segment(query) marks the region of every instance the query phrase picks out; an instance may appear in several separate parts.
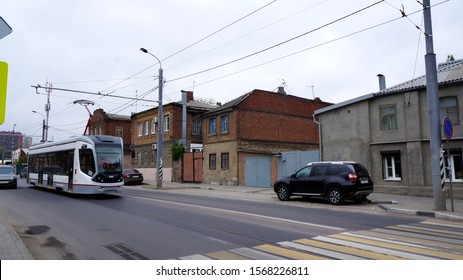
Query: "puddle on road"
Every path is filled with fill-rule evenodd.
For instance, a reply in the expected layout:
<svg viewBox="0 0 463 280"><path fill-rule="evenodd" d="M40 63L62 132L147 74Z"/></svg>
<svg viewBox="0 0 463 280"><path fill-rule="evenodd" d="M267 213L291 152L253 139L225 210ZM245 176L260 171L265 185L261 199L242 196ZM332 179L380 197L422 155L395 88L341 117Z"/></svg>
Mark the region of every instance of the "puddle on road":
<svg viewBox="0 0 463 280"><path fill-rule="evenodd" d="M29 225L28 230L25 231L25 234L32 235L39 235L49 231L50 229L51 228L45 225L39 225L37 226L30 226Z"/></svg>

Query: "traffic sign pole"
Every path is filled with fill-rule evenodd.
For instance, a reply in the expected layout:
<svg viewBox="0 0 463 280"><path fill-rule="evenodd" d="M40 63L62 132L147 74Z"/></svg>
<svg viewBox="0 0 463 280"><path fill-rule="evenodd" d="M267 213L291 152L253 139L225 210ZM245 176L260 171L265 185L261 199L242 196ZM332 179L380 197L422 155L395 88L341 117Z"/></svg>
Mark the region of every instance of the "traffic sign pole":
<svg viewBox="0 0 463 280"><path fill-rule="evenodd" d="M442 130L444 135L446 139L447 161L448 171L449 176L448 177L449 181L450 193L451 207L451 211L454 212L453 190L453 172L452 174L453 167L453 163L451 160L449 141L452 138L454 130L452 123L449 117L450 116L448 116L443 119L442 126Z"/></svg>

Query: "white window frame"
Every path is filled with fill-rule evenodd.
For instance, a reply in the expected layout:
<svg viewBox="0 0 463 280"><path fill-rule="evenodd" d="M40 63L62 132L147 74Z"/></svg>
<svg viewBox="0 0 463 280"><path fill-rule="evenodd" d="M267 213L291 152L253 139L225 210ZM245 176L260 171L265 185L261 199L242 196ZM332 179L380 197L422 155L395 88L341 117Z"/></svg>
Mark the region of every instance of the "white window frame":
<svg viewBox="0 0 463 280"><path fill-rule="evenodd" d="M166 132L170 130L170 115L165 115L164 118L164 131L166 131Z"/></svg>
<svg viewBox="0 0 463 280"><path fill-rule="evenodd" d="M397 176L396 163L397 160L401 161L400 160L400 155L383 155L383 164L384 168L383 173L384 171L384 179L387 181L401 181L402 177Z"/></svg>
<svg viewBox="0 0 463 280"><path fill-rule="evenodd" d="M149 122L150 121L146 120L144 122L144 135L147 136L149 135Z"/></svg>
<svg viewBox="0 0 463 280"><path fill-rule="evenodd" d="M138 124L138 131L137 129L138 133L138 136L141 137L142 135L143 129L143 125L140 121Z"/></svg>
<svg viewBox="0 0 463 280"><path fill-rule="evenodd" d="M155 134L156 127L156 123L154 118L153 117L151 124L151 134Z"/></svg>
<svg viewBox="0 0 463 280"><path fill-rule="evenodd" d="M444 160L445 168L448 168L449 164L450 163L452 178L452 182L463 182L463 179L457 179L455 176L456 173L455 169L455 165L453 164L454 160L454 154L451 154L449 159L447 156L446 156ZM445 178L445 182L450 182L450 180L448 177L448 172L444 172Z"/></svg>

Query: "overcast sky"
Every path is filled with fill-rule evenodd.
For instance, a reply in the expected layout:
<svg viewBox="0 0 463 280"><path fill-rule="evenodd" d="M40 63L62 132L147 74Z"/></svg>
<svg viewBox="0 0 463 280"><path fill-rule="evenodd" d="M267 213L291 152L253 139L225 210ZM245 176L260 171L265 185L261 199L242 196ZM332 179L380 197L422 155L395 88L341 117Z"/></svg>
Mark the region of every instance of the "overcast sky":
<svg viewBox="0 0 463 280"><path fill-rule="evenodd" d="M181 90L192 90L196 99L211 100L224 103L254 89L274 91L283 84L288 94L308 98L319 97L324 101L337 103L379 90L377 74L385 74L388 87L424 74L425 37L422 22L422 6L415 0L360 0L356 1L334 0L166 0L0 0L0 14L14 31L0 41L0 60L8 63L9 67L5 123L0 126L0 131L11 131L16 123L15 130L34 137L34 142L40 141L43 116L31 112L35 110L45 115L46 91L42 89L36 90L32 85L45 86L47 81L57 88L153 100L158 100L157 81L159 65L154 57L139 51L142 46L161 60L165 82L163 103L181 100ZM73 101L84 99L96 103L88 107L91 112L102 107L106 112L127 115L149 109L157 104L57 90L52 90L50 97L51 102L49 140L60 140L82 134L88 117L85 107ZM463 58L462 16L463 0L431 0L434 47L438 63L444 62L450 53L457 59ZM402 4L407 17L401 17Z"/></svg>

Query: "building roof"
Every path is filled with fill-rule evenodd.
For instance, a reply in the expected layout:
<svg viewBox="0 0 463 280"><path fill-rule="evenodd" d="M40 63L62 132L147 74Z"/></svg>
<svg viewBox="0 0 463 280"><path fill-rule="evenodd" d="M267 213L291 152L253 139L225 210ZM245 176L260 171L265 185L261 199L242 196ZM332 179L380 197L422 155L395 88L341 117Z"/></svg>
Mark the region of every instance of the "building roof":
<svg viewBox="0 0 463 280"><path fill-rule="evenodd" d="M107 115L109 119L114 120L129 120L130 122L130 116L122 115L107 113L105 114Z"/></svg>
<svg viewBox="0 0 463 280"><path fill-rule="evenodd" d="M385 89L377 92L365 95L339 103L326 107L317 110L313 113L317 115L343 107L349 105L380 96L405 92L422 89L426 87L426 76L424 75L419 77L402 83ZM463 59L442 63L439 64L437 71L438 85L442 86L454 84L463 83Z"/></svg>
<svg viewBox="0 0 463 280"><path fill-rule="evenodd" d="M202 116L211 115L212 115L218 112L222 112L227 111L231 109L236 107L238 105L255 91L257 90L252 90L254 91L249 92L238 97L220 106L213 109L202 115Z"/></svg>
<svg viewBox="0 0 463 280"><path fill-rule="evenodd" d="M213 104L195 100L191 100L186 103L187 108L194 109L210 110L215 108L218 106L215 104ZM174 102L171 104L176 104L182 106L182 101L177 101L179 102ZM167 103L166 105L168 105Z"/></svg>

